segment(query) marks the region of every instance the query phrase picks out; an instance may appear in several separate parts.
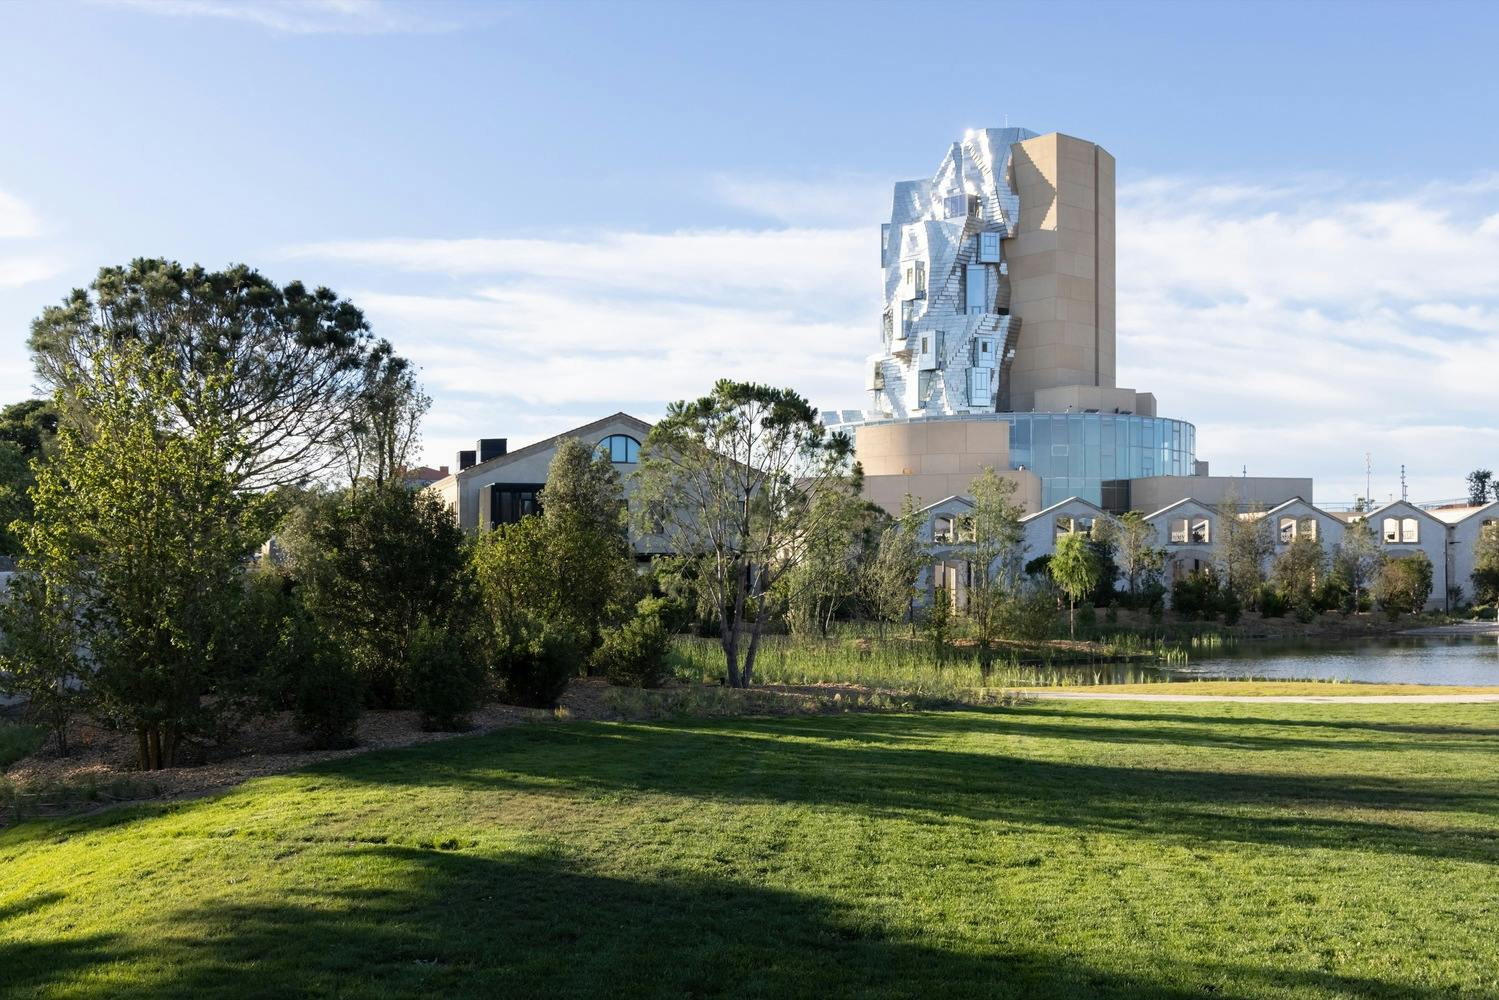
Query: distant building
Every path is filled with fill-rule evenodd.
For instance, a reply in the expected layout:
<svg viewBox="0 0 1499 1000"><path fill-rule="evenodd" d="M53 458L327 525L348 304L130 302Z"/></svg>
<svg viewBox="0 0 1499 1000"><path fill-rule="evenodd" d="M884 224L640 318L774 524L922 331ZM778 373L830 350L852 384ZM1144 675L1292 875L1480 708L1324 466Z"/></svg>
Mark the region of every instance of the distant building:
<svg viewBox="0 0 1499 1000"><path fill-rule="evenodd" d="M884 278L879 351L866 359L867 410L825 410L824 421L853 433L869 497L894 512L908 492L924 504L966 493L969 481L987 465L1016 482L1018 500L1033 512L1076 496L1110 511L1155 510L1187 494L1212 505L1233 490L1245 502L1272 506L1312 492L1311 480L1208 476L1207 463L1197 461L1194 425L1159 415L1154 394L1116 385L1114 158L1093 142L1056 133L1043 135L1021 128L971 130L951 146L931 178L896 183L890 221L881 227L880 255Z"/></svg>
<svg viewBox="0 0 1499 1000"><path fill-rule="evenodd" d="M471 533L520 520L525 515L541 512L547 471L558 446L565 439L576 438L608 457L621 475L627 499L633 495L636 486L630 475L638 465L640 447L652 425L626 413L620 412L510 452L507 438L479 439L475 449L459 452L457 470L426 486L444 499L453 511L459 525ZM638 555L660 554L659 541L631 536Z"/></svg>

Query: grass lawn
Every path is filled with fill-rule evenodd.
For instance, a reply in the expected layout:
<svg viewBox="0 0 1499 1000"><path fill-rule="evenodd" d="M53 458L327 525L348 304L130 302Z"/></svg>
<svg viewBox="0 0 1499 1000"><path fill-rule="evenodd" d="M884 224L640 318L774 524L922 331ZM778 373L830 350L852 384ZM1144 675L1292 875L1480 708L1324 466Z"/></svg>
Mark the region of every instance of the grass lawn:
<svg viewBox="0 0 1499 1000"><path fill-rule="evenodd" d="M629 724L548 724L363 756L252 783L214 800L130 808L0 831L0 994L78 997L705 997L900 997L1377 998L1496 997L1499 986L1499 707L1478 705L1039 703L1008 710Z"/></svg>

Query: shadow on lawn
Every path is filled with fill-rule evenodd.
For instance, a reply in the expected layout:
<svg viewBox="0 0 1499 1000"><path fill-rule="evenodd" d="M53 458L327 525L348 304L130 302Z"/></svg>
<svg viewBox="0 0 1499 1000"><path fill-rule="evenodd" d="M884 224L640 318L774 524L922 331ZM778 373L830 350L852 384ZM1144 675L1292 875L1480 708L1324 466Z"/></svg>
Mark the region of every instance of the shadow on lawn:
<svg viewBox="0 0 1499 1000"><path fill-rule="evenodd" d="M1288 718L1230 714L1214 715L1176 714L1169 711L1175 705L1162 703L1169 710L1155 714L1089 707L1085 711L1089 718L1127 722L1148 722L1155 725L1252 726L1270 729L1319 729L1328 731L1328 736L1321 739L1309 738L1309 743L1329 748L1361 748L1384 749L1412 743L1397 738L1404 735L1451 737L1441 743L1442 748L1458 748L1480 752L1493 752L1499 745L1499 726L1452 724L1422 724L1338 718ZM1025 714L1077 719L1078 711L1031 704ZM1398 739L1355 743L1338 736L1341 732L1361 732L1392 735ZM1406 711L1428 709L1450 712L1456 705L1415 705L1399 706ZM1467 707L1488 710L1495 706L1475 704ZM1254 707L1243 703L1228 703L1239 709ZM1359 705L1338 706L1334 703L1331 707L1363 708ZM1430 741L1422 741L1421 748L1430 748ZM1312 707L1321 708L1325 703L1320 703ZM1484 712L1489 719L1493 712Z"/></svg>
<svg viewBox="0 0 1499 1000"><path fill-rule="evenodd" d="M1296 848L1361 850L1499 863L1499 831L1494 823L1467 828L1449 825L1439 814L1455 811L1499 819L1499 786L1491 769L1481 776L1440 779L1214 770L1210 753L1194 759L1195 769L1138 766L1024 756L1005 738L983 748L984 737L1026 736L1086 740L1103 748L1129 730L1088 726L1027 720L1025 712L929 716L843 716L812 726L801 720L731 720L685 724L587 724L523 728L396 755L376 754L331 766L343 780L497 791L534 790L540 780L558 791L659 793L729 802L792 802L862 810L872 814L946 823L958 817L1031 826L1161 837L1175 841L1222 841ZM1393 811L1426 814L1418 823L1378 814ZM858 732L886 734L890 741L843 739ZM934 746L933 733L944 734L962 749ZM1229 743L1211 749L1218 754L1244 749ZM904 731L911 735L905 745L894 739Z"/></svg>
<svg viewBox="0 0 1499 1000"><path fill-rule="evenodd" d="M1440 994L1424 987L1296 970L1274 970L1219 964L1210 956L1188 963L1148 962L1122 970L1091 967L1037 947L1026 950L960 953L937 946L948 937L942 925L923 929L923 942L895 939L874 919L809 896L713 880L630 881L588 873L552 855L492 857L411 848L350 846L328 870L350 883L365 878L389 889L307 886L271 904L229 903L150 914L142 933L38 944L13 943L0 934L0 965L8 988L19 995L58 985L71 994L118 998L340 996L419 997L896 997L1091 998L1177 1000L1205 996L1244 1000L1277 988L1298 988L1326 995L1427 1000Z"/></svg>

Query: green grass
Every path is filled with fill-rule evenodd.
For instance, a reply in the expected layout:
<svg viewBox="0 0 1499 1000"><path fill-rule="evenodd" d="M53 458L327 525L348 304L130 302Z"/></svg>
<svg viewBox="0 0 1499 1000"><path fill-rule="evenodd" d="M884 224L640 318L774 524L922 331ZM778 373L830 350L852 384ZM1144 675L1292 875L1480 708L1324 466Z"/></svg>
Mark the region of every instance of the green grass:
<svg viewBox="0 0 1499 1000"><path fill-rule="evenodd" d="M1111 636L1094 655L1100 662L1089 662L1089 651L1044 644L1004 652L985 682L976 660L963 648L952 650L946 662L938 663L930 643L901 636L881 640L866 636L828 638L772 635L762 638L755 665L756 683L787 684L845 683L898 691L915 696L963 700L978 689L1134 682L1160 677L1147 662L1126 663L1112 662L1116 657L1163 658L1177 655L1132 635ZM677 637L673 650L675 674L689 681L714 683L725 675L724 653L716 639Z"/></svg>
<svg viewBox="0 0 1499 1000"><path fill-rule="evenodd" d="M1499 986L1499 711L1491 706L1157 704L1092 701L957 712L617 724L543 724L354 758L251 783L216 800L132 807L0 831L0 994L68 997L665 997L1362 998L1495 997Z"/></svg>

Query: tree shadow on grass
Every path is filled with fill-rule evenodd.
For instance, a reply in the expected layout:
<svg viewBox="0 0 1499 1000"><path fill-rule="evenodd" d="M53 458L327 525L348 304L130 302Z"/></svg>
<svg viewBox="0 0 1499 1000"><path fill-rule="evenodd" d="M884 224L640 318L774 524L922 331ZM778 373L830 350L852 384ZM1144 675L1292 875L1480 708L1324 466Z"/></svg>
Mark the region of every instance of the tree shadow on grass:
<svg viewBox="0 0 1499 1000"><path fill-rule="evenodd" d="M847 742L838 739L859 717L829 719L828 740L788 739L788 733L805 733L805 724L769 719L690 724L586 724L513 730L390 755L372 755L319 768L344 780L390 785L415 784L503 794L545 786L552 791L590 794L665 794L724 802L792 802L944 824L956 818L1171 839L1378 852L1499 863L1499 782L1462 777L1434 779L1131 766L1090 761L1061 761L1017 754L1002 740L993 751ZM879 731L897 731L902 721L919 733L929 725L954 733L1047 735L1064 725L1013 723L1002 718L880 717ZM1469 815L1465 824L1442 818L1455 812Z"/></svg>
<svg viewBox="0 0 1499 1000"><path fill-rule="evenodd" d="M1233 714L1205 715L1171 712L1169 708L1192 703L1169 703L1167 712L1143 712L1094 707L1067 709L1038 705L1026 705L1025 714L1074 719L1081 715L1102 720L1172 725L1188 725L1241 727L1252 726L1273 729L1323 729L1332 734L1323 743L1329 746L1347 745L1336 733L1358 731L1378 734L1451 737L1450 745L1461 743L1464 749L1492 753L1499 744L1499 726L1456 724L1425 724L1340 718L1293 718ZM1392 707L1450 711L1456 705L1420 704L1405 706L1317 703L1312 708L1388 709ZM1426 746L1406 739L1370 743L1369 748L1382 749L1397 745ZM1484 714L1499 717L1499 705L1474 704L1465 707L1493 710ZM1228 704L1240 709L1255 707L1241 702Z"/></svg>
<svg viewBox="0 0 1499 1000"><path fill-rule="evenodd" d="M1145 949L1098 967L1049 950L1041 941L1017 949L995 934L957 940L942 925L908 930L887 925L871 911L845 909L818 897L705 878L627 879L598 875L554 855L487 856L386 846L349 846L325 870L336 884L306 886L272 902L231 901L152 914L139 932L38 946L0 945L0 965L19 994L55 985L68 993L116 998L427 997L907 997L1076 998L1179 1000L1207 995L1234 1000L1265 996L1268 987L1296 986L1304 996L1433 999L1441 993L1411 984L1215 963L1211 956L1172 962Z"/></svg>

